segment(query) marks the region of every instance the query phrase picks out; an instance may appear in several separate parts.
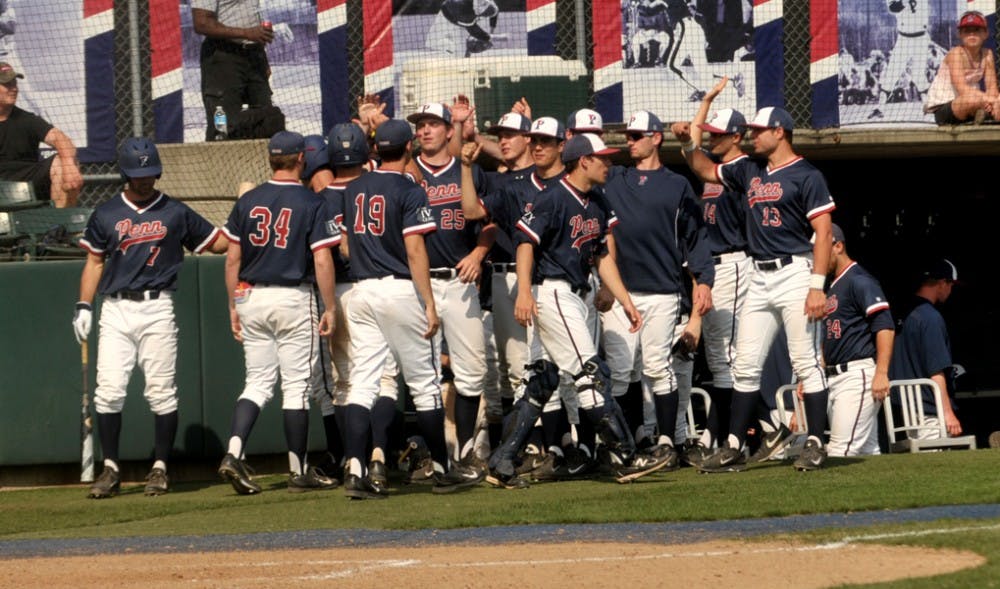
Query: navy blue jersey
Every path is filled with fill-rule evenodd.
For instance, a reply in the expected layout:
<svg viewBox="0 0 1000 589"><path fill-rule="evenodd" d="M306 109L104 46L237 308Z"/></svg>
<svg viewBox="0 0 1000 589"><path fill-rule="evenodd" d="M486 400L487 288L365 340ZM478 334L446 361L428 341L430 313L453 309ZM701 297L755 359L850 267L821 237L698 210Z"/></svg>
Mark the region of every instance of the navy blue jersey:
<svg viewBox="0 0 1000 589"><path fill-rule="evenodd" d="M766 161L752 158L741 158L717 165L715 173L725 186L745 195L746 231L749 252L754 259L767 260L811 252L814 247L810 241L813 231L810 221L823 214L830 213L836 208L821 172L800 156L788 163L774 169L769 169Z"/></svg>
<svg viewBox="0 0 1000 589"><path fill-rule="evenodd" d="M319 198L299 182L271 180L246 193L236 202L222 230L230 241L240 244L242 256L238 279L254 284L282 285L289 286L315 282L312 252L339 245L341 234L324 199Z"/></svg>
<svg viewBox="0 0 1000 589"><path fill-rule="evenodd" d="M407 177L397 172L377 170L366 174L348 184L344 194L345 209L344 214L351 259L351 272L357 280L394 276L401 278L411 278L404 237L413 234L425 234L435 231L436 224L424 190Z"/></svg>
<svg viewBox="0 0 1000 589"><path fill-rule="evenodd" d="M495 171L484 172L487 180L485 191L487 193L494 192L500 189L511 181L523 179L529 176L535 169L535 165L532 164L526 167L517 170Z"/></svg>
<svg viewBox="0 0 1000 589"><path fill-rule="evenodd" d="M421 169L423 176L422 182L433 216L438 221L437 230L426 239L430 268L453 268L476 247L479 222L466 222L462 211L461 200L461 166L456 158L451 158L449 162L442 167L430 166L419 157L415 160ZM485 174L479 166L473 164L472 168L474 185L477 194L483 194L487 183Z"/></svg>
<svg viewBox="0 0 1000 589"><path fill-rule="evenodd" d="M497 225L500 230L493 251L493 261L498 262L514 261L517 223L525 213L530 211L537 194L563 177L565 171L547 179L540 178L535 170L528 174L512 179L499 190L490 192L483 196L481 201L489 216L489 220Z"/></svg>
<svg viewBox="0 0 1000 589"><path fill-rule="evenodd" d="M875 335L878 331L895 328L887 300L878 281L854 261L831 284L827 294L825 322L826 333L823 345L823 353L826 364L830 366L861 359L874 358L876 354Z"/></svg>
<svg viewBox="0 0 1000 589"><path fill-rule="evenodd" d="M344 223L344 192L348 183L335 180L319 193L327 203L329 211L342 234L345 230ZM350 272L350 261L343 256L337 247L333 252L337 283L355 281Z"/></svg>
<svg viewBox="0 0 1000 589"><path fill-rule="evenodd" d="M585 289L595 257L607 254L606 233L619 222L613 213L599 203L600 194L593 190L587 193L582 193L570 184L567 178L563 179L538 194L530 211L526 212L518 222L519 233L516 237L516 243L531 243L535 246L535 265L533 281L537 282L546 278L555 278L569 281L574 288Z"/></svg>
<svg viewBox="0 0 1000 589"><path fill-rule="evenodd" d="M944 319L936 308L928 300L918 297L916 305L903 321L896 334L890 368L890 376L891 380L906 379L928 378L940 372L944 372L946 382L950 382L952 363L949 337ZM933 415L938 414L929 390L923 394L925 413ZM949 395L954 391L942 391L942 395Z"/></svg>
<svg viewBox="0 0 1000 589"><path fill-rule="evenodd" d="M741 193L717 183L705 182L700 202L706 230L708 247L713 256L747 249L746 230L746 214L741 201ZM731 160L746 158L745 154Z"/></svg>
<svg viewBox="0 0 1000 589"><path fill-rule="evenodd" d="M126 291L162 290L172 291L177 289L177 275L184 258L184 248L200 254L220 236L219 230L185 204L160 193L141 208L130 201L122 194L98 206L89 219L80 245L91 254L105 256L106 262L98 287L98 292L103 295Z"/></svg>
<svg viewBox="0 0 1000 589"><path fill-rule="evenodd" d="M682 281L687 280L682 268L685 262L698 281L711 287L714 282L714 263L708 250L701 215L693 189L686 178L663 167L653 170L639 170L632 167L612 166L604 190L607 201L621 223L612 230L619 252L617 263L623 281L628 291L665 294L679 293L683 288Z"/></svg>

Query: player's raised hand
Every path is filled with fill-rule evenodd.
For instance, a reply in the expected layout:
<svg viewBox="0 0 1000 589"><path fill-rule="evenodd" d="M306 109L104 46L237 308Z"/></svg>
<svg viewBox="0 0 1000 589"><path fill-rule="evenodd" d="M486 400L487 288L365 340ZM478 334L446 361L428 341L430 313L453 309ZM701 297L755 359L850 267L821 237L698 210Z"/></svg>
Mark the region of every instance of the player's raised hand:
<svg viewBox="0 0 1000 589"><path fill-rule="evenodd" d="M538 312L537 304L533 296L530 292L519 292L515 301L515 306L514 310L515 318L522 326L528 327L532 325L533 318L537 316Z"/></svg>
<svg viewBox="0 0 1000 589"><path fill-rule="evenodd" d="M229 311L230 313L230 319L231 329L234 339L238 342L242 342L242 330L240 320L237 312L235 308L231 307Z"/></svg>
<svg viewBox="0 0 1000 589"><path fill-rule="evenodd" d="M705 101L711 102L713 100L724 90L729 80L728 76L723 76L716 84L713 88L708 91L703 99Z"/></svg>
<svg viewBox="0 0 1000 589"><path fill-rule="evenodd" d="M462 140L468 142L474 142L477 134L476 125L475 107L471 107L469 115L462 125Z"/></svg>
<svg viewBox="0 0 1000 589"><path fill-rule="evenodd" d="M816 289L810 289L806 298L804 313L811 320L821 320L825 315L826 297L822 290Z"/></svg>
<svg viewBox="0 0 1000 589"><path fill-rule="evenodd" d="M520 114L526 118L531 119L531 108L528 102L525 97L522 97L512 105L511 111Z"/></svg>
<svg viewBox="0 0 1000 589"><path fill-rule="evenodd" d="M451 107L451 119L453 124L464 124L472 114L472 106L467 96L460 94L453 98L453 103Z"/></svg>
<svg viewBox="0 0 1000 589"><path fill-rule="evenodd" d="M464 165L471 166L478 158L481 151L481 147L479 144L472 142L463 144L461 155L461 163Z"/></svg>
<svg viewBox="0 0 1000 589"><path fill-rule="evenodd" d="M428 340L434 337L440 327L440 320L437 314L435 306L427 306L425 309L425 315L427 320L428 326L423 334L423 338Z"/></svg>
<svg viewBox="0 0 1000 589"><path fill-rule="evenodd" d="M693 310L699 315L703 315L713 308L713 304L711 292L711 288L704 284L698 284L695 288L692 296Z"/></svg>
<svg viewBox="0 0 1000 589"><path fill-rule="evenodd" d="M320 317L318 328L319 336L329 336L334 332L336 325L335 315L333 309L326 309Z"/></svg>
<svg viewBox="0 0 1000 589"><path fill-rule="evenodd" d="M691 140L691 127L689 122L676 122L671 124L670 130L677 140L682 143L686 143Z"/></svg>

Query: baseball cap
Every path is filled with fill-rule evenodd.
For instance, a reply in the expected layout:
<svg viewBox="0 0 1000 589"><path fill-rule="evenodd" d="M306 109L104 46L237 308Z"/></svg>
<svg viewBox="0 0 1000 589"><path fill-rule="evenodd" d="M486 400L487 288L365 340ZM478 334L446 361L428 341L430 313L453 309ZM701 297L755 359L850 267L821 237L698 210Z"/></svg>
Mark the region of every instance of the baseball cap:
<svg viewBox="0 0 1000 589"><path fill-rule="evenodd" d="M326 141L321 135L309 135L304 137L305 153L305 164L301 176L302 179L310 178L320 167L329 166L328 149Z"/></svg>
<svg viewBox="0 0 1000 589"><path fill-rule="evenodd" d="M834 223L830 225L832 225L832 234L834 243L841 243L846 242L846 238L844 233L840 226Z"/></svg>
<svg viewBox="0 0 1000 589"><path fill-rule="evenodd" d="M407 121L416 125L421 119L428 118L436 118L442 120L447 124L451 124L451 113L449 108L445 105L441 103L428 103L421 106L418 111L408 116Z"/></svg>
<svg viewBox="0 0 1000 589"><path fill-rule="evenodd" d="M502 130L508 130L523 133L529 132L531 128L531 121L526 117L518 113L512 112L508 112L501 117L496 124L491 126L487 129L487 133L496 134Z"/></svg>
<svg viewBox="0 0 1000 589"><path fill-rule="evenodd" d="M986 20L982 13L975 11L968 11L963 13L958 22L957 28L963 28L967 27L974 28L981 28L986 29L987 25ZM0 64L0 71L2 71L2 64Z"/></svg>
<svg viewBox="0 0 1000 589"><path fill-rule="evenodd" d="M565 139L565 129L562 123L553 117L540 117L534 121L528 134L530 136L534 136L555 138L561 141Z"/></svg>
<svg viewBox="0 0 1000 589"><path fill-rule="evenodd" d="M331 166L349 166L363 164L369 157L369 147L364 133L360 127L353 123L342 123L334 126L327 137L329 161Z"/></svg>
<svg viewBox="0 0 1000 589"><path fill-rule="evenodd" d="M934 258L926 262L922 268L921 273L921 277L925 280L937 280L942 279L954 281L958 280L957 269L953 263L944 258Z"/></svg>
<svg viewBox="0 0 1000 589"><path fill-rule="evenodd" d="M648 111L641 110L632 115L626 128L626 131L647 132L658 132L662 133L663 129L662 123L656 115Z"/></svg>
<svg viewBox="0 0 1000 589"><path fill-rule="evenodd" d="M413 139L413 133L411 128L405 121L395 119L384 122L376 128L374 139L378 148L392 148L405 146L405 144Z"/></svg>
<svg viewBox="0 0 1000 589"><path fill-rule="evenodd" d="M788 130L794 129L794 122L790 114L784 109L777 107L766 107L759 110L754 117L752 121L746 124L747 127L760 129L781 128Z"/></svg>
<svg viewBox="0 0 1000 589"><path fill-rule="evenodd" d="M603 120L600 114L593 110L584 108L577 110L571 113L567 119L566 128L575 132L580 132L603 133Z"/></svg>
<svg viewBox="0 0 1000 589"><path fill-rule="evenodd" d="M582 133L573 136L566 142L561 157L563 163L572 161L588 155L610 155L618 152L620 150L613 148L608 148L600 137L591 133Z"/></svg>
<svg viewBox="0 0 1000 589"><path fill-rule="evenodd" d="M279 131L272 136L268 144L268 151L270 155L294 155L305 151L305 144L304 137L299 133L288 131Z"/></svg>
<svg viewBox="0 0 1000 589"><path fill-rule="evenodd" d="M24 75L15 71L13 67L8 63L4 62L0 62L0 84L5 84L17 78L23 79Z"/></svg>
<svg viewBox="0 0 1000 589"><path fill-rule="evenodd" d="M700 125L701 129L710 133L719 134L727 134L742 133L743 127L747 125L745 118L740 112L730 108L726 108L713 112L707 122Z"/></svg>

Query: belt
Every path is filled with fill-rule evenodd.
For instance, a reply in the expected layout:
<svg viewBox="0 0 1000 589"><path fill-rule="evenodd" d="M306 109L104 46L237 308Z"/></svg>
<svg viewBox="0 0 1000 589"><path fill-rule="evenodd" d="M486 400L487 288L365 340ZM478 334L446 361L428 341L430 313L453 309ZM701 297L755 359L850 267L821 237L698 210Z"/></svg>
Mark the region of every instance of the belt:
<svg viewBox="0 0 1000 589"><path fill-rule="evenodd" d="M501 273L516 272L516 263L492 263L491 265L494 272L497 273Z"/></svg>
<svg viewBox="0 0 1000 589"><path fill-rule="evenodd" d="M729 260L732 254L744 254L745 258L745 250L730 250L713 256L713 262L717 265Z"/></svg>
<svg viewBox="0 0 1000 589"><path fill-rule="evenodd" d="M111 298L134 301L141 301L154 300L159 299L162 291L156 290L149 290L145 291L120 291L107 295Z"/></svg>
<svg viewBox="0 0 1000 589"><path fill-rule="evenodd" d="M780 258L768 260L754 260L754 265L757 270L764 271L775 271L783 267L790 265L794 260L793 256L785 256Z"/></svg>
<svg viewBox="0 0 1000 589"><path fill-rule="evenodd" d="M457 277L457 270L452 268L446 268L444 269L432 269L429 271L430 277L436 279L451 279Z"/></svg>
<svg viewBox="0 0 1000 589"><path fill-rule="evenodd" d="M205 43L209 46L217 50L229 53L248 55L260 54L265 52L264 46L256 43L244 44L227 41L210 39L206 39Z"/></svg>
<svg viewBox="0 0 1000 589"><path fill-rule="evenodd" d="M827 377L832 377L847 372L852 369L870 367L873 362L869 359L862 359L826 366L824 370Z"/></svg>
<svg viewBox="0 0 1000 589"><path fill-rule="evenodd" d="M257 282L255 283L251 283L252 286L257 287L285 287L296 288L302 286L312 286L314 283L302 282Z"/></svg>
<svg viewBox="0 0 1000 589"><path fill-rule="evenodd" d="M592 290L588 284L580 285L574 285L566 280L562 278L551 278L547 280L555 280L569 284L571 291L582 299L586 297L586 295ZM541 282L545 282L546 278L542 278Z"/></svg>

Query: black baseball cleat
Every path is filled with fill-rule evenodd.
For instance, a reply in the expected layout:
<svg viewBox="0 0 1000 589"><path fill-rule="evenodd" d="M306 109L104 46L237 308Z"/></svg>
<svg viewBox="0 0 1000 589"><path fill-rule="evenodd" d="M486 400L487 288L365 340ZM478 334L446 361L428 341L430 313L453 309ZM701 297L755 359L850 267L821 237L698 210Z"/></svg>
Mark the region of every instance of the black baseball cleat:
<svg viewBox="0 0 1000 589"><path fill-rule="evenodd" d="M164 470L160 468L153 468L147 476L144 494L147 496L156 496L168 493L168 478Z"/></svg>
<svg viewBox="0 0 1000 589"><path fill-rule="evenodd" d="M527 489L530 485L529 481L518 475L503 475L494 470L490 470L485 477L485 481L494 488L513 489Z"/></svg>
<svg viewBox="0 0 1000 589"><path fill-rule="evenodd" d="M668 456L664 455L649 454L636 452L627 462L619 462L617 455L611 459L611 474L619 484L629 483L649 474L666 468L668 464ZM674 459L676 464L676 453L674 453Z"/></svg>
<svg viewBox="0 0 1000 589"><path fill-rule="evenodd" d="M368 466L368 478L372 485L376 487L381 491L386 491L388 488L388 478L386 465L383 461L375 460L371 460Z"/></svg>
<svg viewBox="0 0 1000 589"><path fill-rule="evenodd" d="M681 457L682 462L693 467L697 467L713 454L713 450L705 446L699 439L689 444L685 444Z"/></svg>
<svg viewBox="0 0 1000 589"><path fill-rule="evenodd" d="M353 474L345 473L344 478L344 486L345 496L353 500L378 499L384 499L388 498L388 494L384 489L380 489L373 485L367 477L359 477Z"/></svg>
<svg viewBox="0 0 1000 589"><path fill-rule="evenodd" d="M780 424L777 430L763 434L760 446L756 452L749 458L748 463L762 462L772 458L785 448L792 440L792 433L785 424Z"/></svg>
<svg viewBox="0 0 1000 589"><path fill-rule="evenodd" d="M476 469L456 462L447 473L434 472L432 492L438 494L442 494L449 493L475 486L481 483L484 479L485 473L481 470Z"/></svg>
<svg viewBox="0 0 1000 589"><path fill-rule="evenodd" d="M747 464L745 456L741 449L735 449L726 445L719 449L712 455L696 466L699 472L704 473L712 473L739 472L745 470Z"/></svg>
<svg viewBox="0 0 1000 589"><path fill-rule="evenodd" d="M823 447L814 439L809 439L806 443L801 453L794 463L794 468L799 471L809 471L821 469L827 457L827 453Z"/></svg>
<svg viewBox="0 0 1000 589"><path fill-rule="evenodd" d="M667 444L658 444L646 450L644 453L663 459L666 464L659 470L670 471L677 470L680 466L680 461L679 454L676 450L673 445Z"/></svg>
<svg viewBox="0 0 1000 589"><path fill-rule="evenodd" d="M89 491L88 497L97 499L108 498L112 497L118 494L120 490L120 476L118 471L106 465L102 472L92 485Z"/></svg>
<svg viewBox="0 0 1000 589"><path fill-rule="evenodd" d="M246 495L257 494L261 492L261 487L251 479L249 468L244 461L237 459L231 454L226 454L221 463L218 472L222 479L230 483L236 492L241 495Z"/></svg>
<svg viewBox="0 0 1000 589"><path fill-rule="evenodd" d="M335 488L341 483L338 479L328 477L322 474L314 467L309 467L303 474L293 473L289 473L288 491L291 493L299 493L317 490L327 490Z"/></svg>
<svg viewBox="0 0 1000 589"><path fill-rule="evenodd" d="M339 485L340 476L343 468L339 461L335 459L333 455L327 452L323 461L316 465L315 468L318 473L328 478L337 480Z"/></svg>

